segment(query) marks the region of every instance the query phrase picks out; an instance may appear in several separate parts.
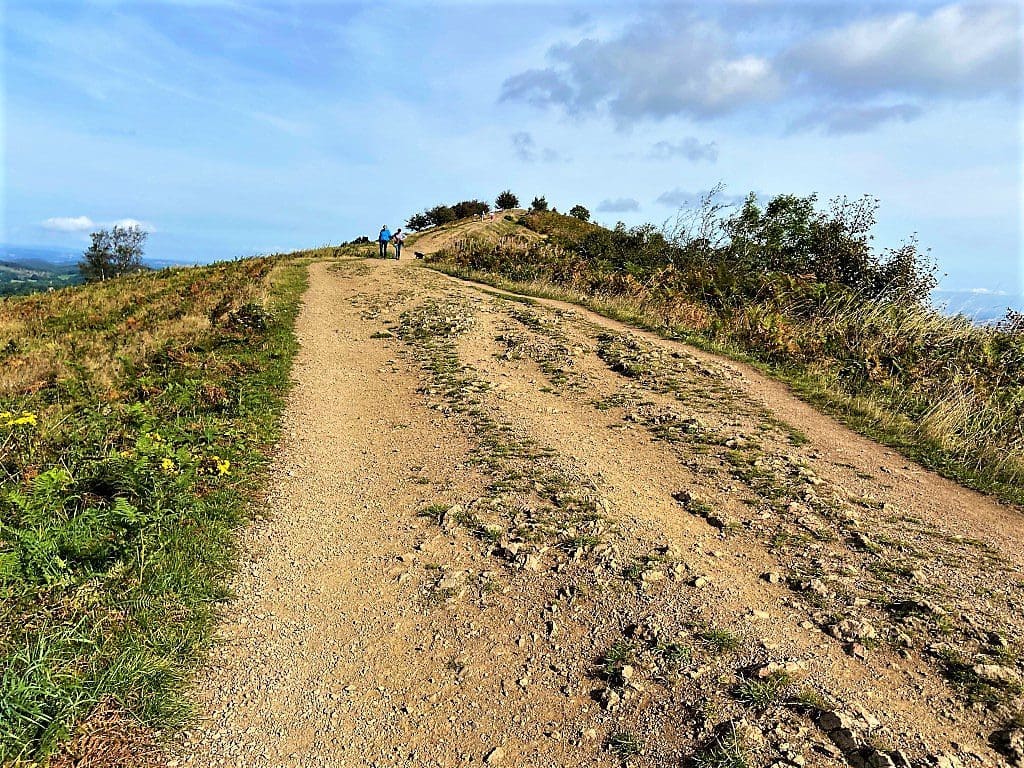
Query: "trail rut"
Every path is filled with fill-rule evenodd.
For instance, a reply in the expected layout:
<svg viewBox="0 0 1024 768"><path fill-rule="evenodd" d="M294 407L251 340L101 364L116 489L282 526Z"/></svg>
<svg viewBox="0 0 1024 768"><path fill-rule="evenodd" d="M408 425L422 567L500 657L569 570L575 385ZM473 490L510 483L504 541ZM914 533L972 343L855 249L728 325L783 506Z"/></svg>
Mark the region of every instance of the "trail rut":
<svg viewBox="0 0 1024 768"><path fill-rule="evenodd" d="M282 441L260 519L243 536L241 568L207 669L197 687L204 719L174 746L173 764L194 766L617 765L724 765L741 755L752 765L1011 765L1014 712L1020 707L1024 521L1019 512L947 482L824 417L757 372L554 301L525 302L409 264L373 260L314 263L297 330L301 345Z"/></svg>

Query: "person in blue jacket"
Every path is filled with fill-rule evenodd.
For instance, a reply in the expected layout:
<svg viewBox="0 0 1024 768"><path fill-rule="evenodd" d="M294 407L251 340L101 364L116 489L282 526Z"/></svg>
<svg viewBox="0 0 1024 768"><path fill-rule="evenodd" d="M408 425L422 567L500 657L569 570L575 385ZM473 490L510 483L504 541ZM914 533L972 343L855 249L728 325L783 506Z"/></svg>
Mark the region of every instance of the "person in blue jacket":
<svg viewBox="0 0 1024 768"><path fill-rule="evenodd" d="M392 237L393 236L385 224L380 231L378 238L380 253L380 258L388 258L387 246Z"/></svg>

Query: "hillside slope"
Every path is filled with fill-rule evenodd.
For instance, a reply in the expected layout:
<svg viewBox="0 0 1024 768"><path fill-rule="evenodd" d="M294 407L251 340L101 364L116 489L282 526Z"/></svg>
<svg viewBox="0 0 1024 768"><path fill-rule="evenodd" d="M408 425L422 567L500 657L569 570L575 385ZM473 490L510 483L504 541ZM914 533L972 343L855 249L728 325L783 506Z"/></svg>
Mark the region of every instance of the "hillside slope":
<svg viewBox="0 0 1024 768"><path fill-rule="evenodd" d="M268 501L273 514L247 533L235 591L202 687L206 718L174 749L173 765L327 766L354 765L680 766L999 766L1021 761L1021 662L1024 516L922 469L820 415L756 372L565 305L528 300L448 278L410 261L343 260L314 263L297 328L301 346ZM443 233L422 236L409 250L436 247Z"/></svg>
<svg viewBox="0 0 1024 768"><path fill-rule="evenodd" d="M216 604L225 598L224 575L233 568L233 528L249 518L248 504L274 440L294 346L291 330L305 274L294 259L260 258L196 268L144 273L94 284L0 302L0 674L0 764L106 765L140 764L156 750L154 730L182 723L189 709L181 694L208 642Z"/></svg>

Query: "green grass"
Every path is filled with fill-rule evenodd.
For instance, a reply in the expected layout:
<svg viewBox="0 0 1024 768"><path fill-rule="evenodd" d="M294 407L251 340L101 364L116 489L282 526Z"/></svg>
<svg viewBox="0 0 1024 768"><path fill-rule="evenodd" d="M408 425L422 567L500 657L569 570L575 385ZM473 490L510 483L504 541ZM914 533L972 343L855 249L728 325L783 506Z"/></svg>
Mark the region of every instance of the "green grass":
<svg viewBox="0 0 1024 768"><path fill-rule="evenodd" d="M746 706L763 711L784 704L786 693L792 682L791 678L785 672L780 672L763 679L743 679L737 686L734 692L736 699Z"/></svg>
<svg viewBox="0 0 1024 768"><path fill-rule="evenodd" d="M714 738L695 754L692 760L693 768L748 768L750 762L738 733L734 729Z"/></svg>
<svg viewBox="0 0 1024 768"><path fill-rule="evenodd" d="M186 721L191 710L183 693L208 644L218 605L228 597L225 582L235 562L234 529L249 518L249 504L275 441L297 343L292 331L306 272L297 259L267 257L194 268L166 270L4 302L0 307L0 348L7 349L0 384L0 671L0 763L43 760L74 736L77 725L103 703L150 728L174 727Z"/></svg>
<svg viewBox="0 0 1024 768"><path fill-rule="evenodd" d="M738 650L742 643L742 637L735 633L725 629L715 628L709 628L700 632L697 636L710 651L717 654L721 654L730 653Z"/></svg>

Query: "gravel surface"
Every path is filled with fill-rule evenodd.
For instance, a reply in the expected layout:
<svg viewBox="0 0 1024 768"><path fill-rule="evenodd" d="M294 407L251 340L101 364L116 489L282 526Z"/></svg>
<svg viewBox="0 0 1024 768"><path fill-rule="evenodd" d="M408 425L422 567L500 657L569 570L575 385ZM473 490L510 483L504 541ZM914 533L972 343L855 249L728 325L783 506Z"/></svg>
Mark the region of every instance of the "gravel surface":
<svg viewBox="0 0 1024 768"><path fill-rule="evenodd" d="M244 534L242 562L211 658L196 690L205 718L174 745L170 766L677 765L738 743L754 766L941 765L1012 765L1013 714L1021 706L1018 662L1024 558L1021 513L958 487L847 431L756 372L556 302L516 303L406 262L314 263L297 331L302 343L280 451L266 496L266 515ZM758 684L779 681L779 695Z"/></svg>

